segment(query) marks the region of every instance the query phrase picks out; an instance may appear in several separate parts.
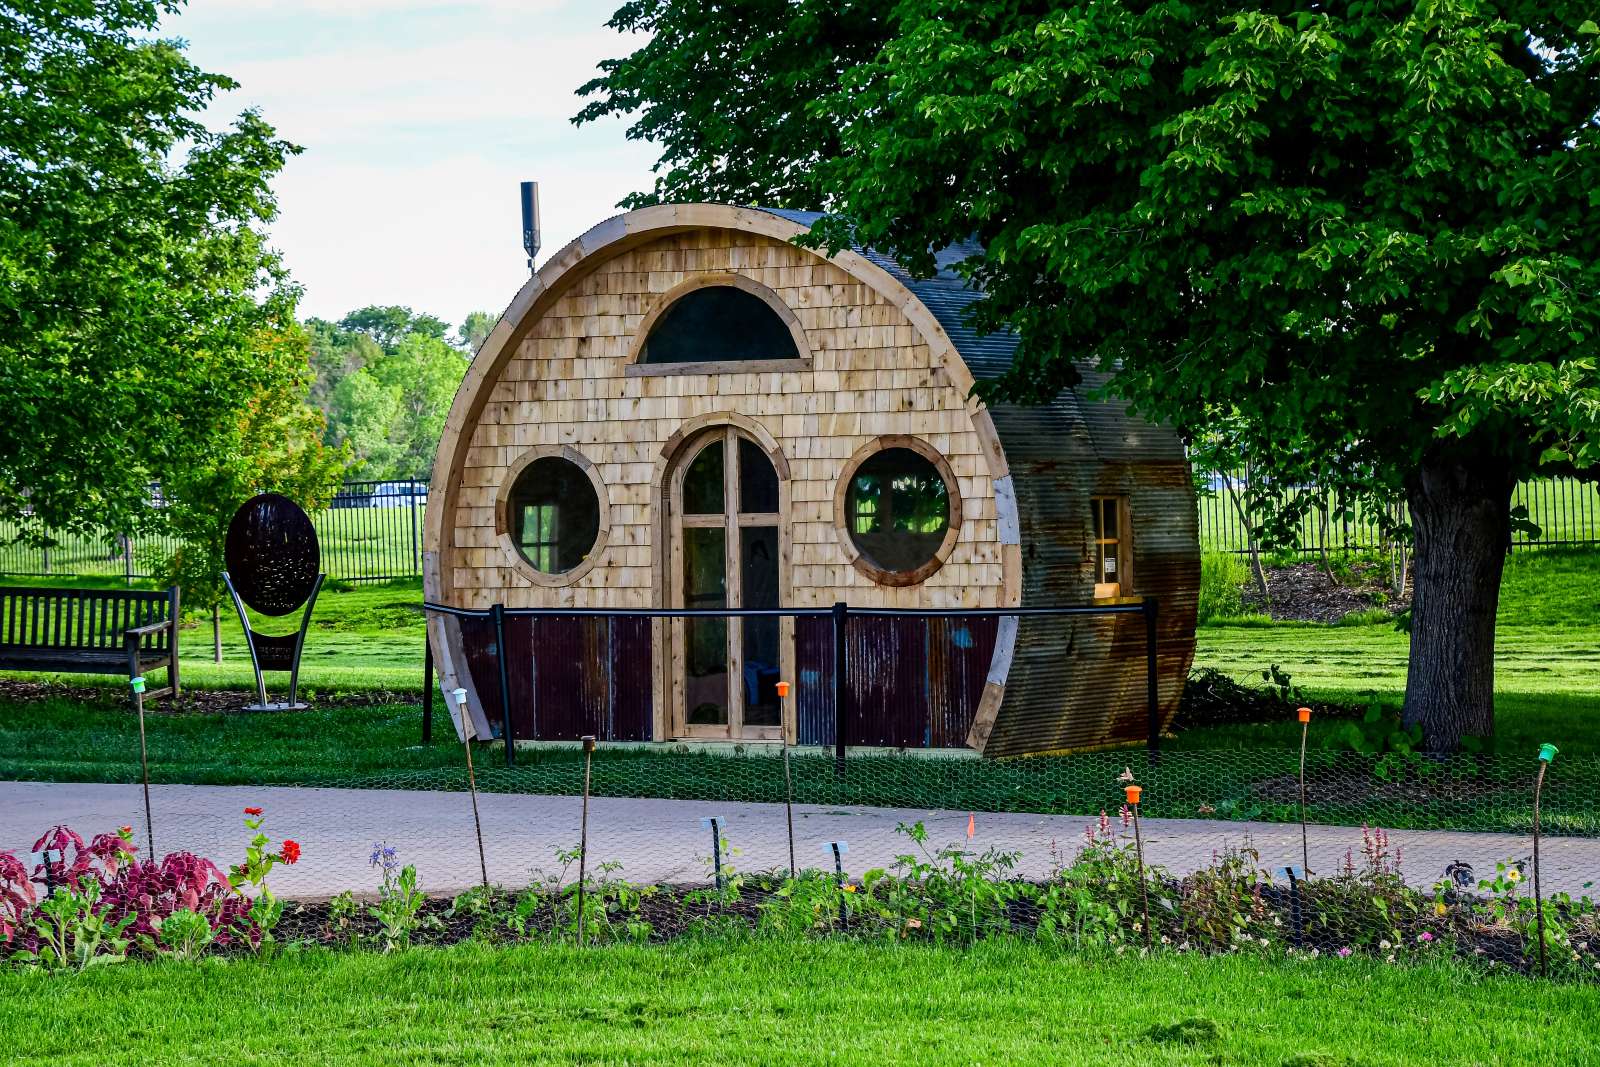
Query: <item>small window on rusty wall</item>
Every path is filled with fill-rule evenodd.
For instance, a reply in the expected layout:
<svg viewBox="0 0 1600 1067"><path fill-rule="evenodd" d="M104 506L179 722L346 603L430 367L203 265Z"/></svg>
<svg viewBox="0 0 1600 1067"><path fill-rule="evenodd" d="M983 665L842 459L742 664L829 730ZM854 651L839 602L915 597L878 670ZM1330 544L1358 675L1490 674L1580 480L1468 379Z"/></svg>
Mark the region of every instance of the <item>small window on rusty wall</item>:
<svg viewBox="0 0 1600 1067"><path fill-rule="evenodd" d="M639 360L640 364L659 364L783 360L799 358L793 335L784 320L760 298L734 286L716 285L690 291L668 307L651 328Z"/></svg>
<svg viewBox="0 0 1600 1067"><path fill-rule="evenodd" d="M1131 551L1131 539L1128 528L1128 503L1126 497L1093 497L1092 502L1093 530L1094 595L1097 600L1132 594Z"/></svg>
<svg viewBox="0 0 1600 1067"><path fill-rule="evenodd" d="M547 456L533 461L518 475L508 498L508 515L511 538L518 551L534 569L548 575L569 571L581 564L594 547L599 531L599 501L588 474L576 464L561 457Z"/></svg>

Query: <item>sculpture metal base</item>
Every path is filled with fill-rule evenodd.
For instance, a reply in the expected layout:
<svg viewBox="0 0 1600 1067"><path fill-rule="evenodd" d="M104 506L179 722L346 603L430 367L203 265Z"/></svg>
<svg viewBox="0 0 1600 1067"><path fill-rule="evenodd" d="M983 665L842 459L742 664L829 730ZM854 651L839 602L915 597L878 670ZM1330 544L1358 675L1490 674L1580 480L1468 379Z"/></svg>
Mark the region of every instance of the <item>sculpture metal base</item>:
<svg viewBox="0 0 1600 1067"><path fill-rule="evenodd" d="M298 674L305 638L316 599L326 575L318 574L303 608L299 632L285 635L269 635L256 632L251 626L243 601L228 572L223 571L223 580L234 602L250 654L256 682L258 702L243 709L247 711L279 711L306 710L310 705L298 700ZM268 702L263 672L268 669L288 671L290 675L288 701Z"/></svg>

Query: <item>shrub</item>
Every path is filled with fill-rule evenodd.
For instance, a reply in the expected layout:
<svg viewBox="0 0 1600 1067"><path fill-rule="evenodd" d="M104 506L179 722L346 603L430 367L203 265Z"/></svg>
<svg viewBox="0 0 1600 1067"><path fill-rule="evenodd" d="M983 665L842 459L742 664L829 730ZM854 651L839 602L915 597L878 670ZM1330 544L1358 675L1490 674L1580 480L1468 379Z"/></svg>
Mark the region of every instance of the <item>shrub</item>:
<svg viewBox="0 0 1600 1067"><path fill-rule="evenodd" d="M1227 674L1214 668L1202 668L1192 671L1183 692L1173 726L1178 730L1208 726L1280 722L1291 718L1294 709L1305 703L1304 693L1294 684L1288 672L1274 664L1260 673L1264 684L1258 687L1240 683Z"/></svg>
<svg viewBox="0 0 1600 1067"><path fill-rule="evenodd" d="M1203 625L1217 619L1233 617L1241 614L1243 609L1242 586L1249 581L1249 574L1243 561L1235 554L1219 552L1205 552L1201 560L1201 577L1198 606L1198 622Z"/></svg>

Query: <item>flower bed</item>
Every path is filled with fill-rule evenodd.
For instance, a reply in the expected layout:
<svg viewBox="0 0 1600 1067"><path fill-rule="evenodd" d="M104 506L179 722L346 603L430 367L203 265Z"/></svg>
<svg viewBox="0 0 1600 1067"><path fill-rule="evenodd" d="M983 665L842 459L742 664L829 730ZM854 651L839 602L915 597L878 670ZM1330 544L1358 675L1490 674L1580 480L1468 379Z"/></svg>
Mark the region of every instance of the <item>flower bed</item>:
<svg viewBox="0 0 1600 1067"><path fill-rule="evenodd" d="M298 860L300 847L288 840L273 850L258 809L246 810L252 836L245 860L225 874L207 860L177 852L154 864L138 862L127 831L95 837L87 846L66 827L55 828L35 846L46 858L27 880L16 857L0 852L0 954L20 964L77 968L127 959L261 952L283 942L393 952L472 939L490 942L658 942L705 933L848 937L958 944L1002 936L1118 953L1248 953L1298 957L1369 955L1392 963L1451 957L1524 973L1541 969L1536 909L1520 867L1506 866L1476 885L1462 871L1426 891L1412 888L1401 878L1401 858L1381 829L1366 830L1363 847L1330 876L1285 883L1263 873L1251 847L1218 852L1209 867L1180 878L1141 863L1126 813L1090 824L1075 851L1054 853L1054 872L1041 882L1014 878L1017 853L928 850L922 824L902 826L909 848L894 864L849 882L824 871L743 873L730 864L707 870L707 885L634 885L608 863L576 880L577 850L558 852L556 865L523 891L479 888L450 899L427 897L396 847L378 841L368 859L375 872L375 894L284 905L266 886L273 865ZM1559 895L1543 902L1545 971L1566 977L1600 977L1600 918L1593 903ZM42 899L31 898L34 882L47 886Z"/></svg>

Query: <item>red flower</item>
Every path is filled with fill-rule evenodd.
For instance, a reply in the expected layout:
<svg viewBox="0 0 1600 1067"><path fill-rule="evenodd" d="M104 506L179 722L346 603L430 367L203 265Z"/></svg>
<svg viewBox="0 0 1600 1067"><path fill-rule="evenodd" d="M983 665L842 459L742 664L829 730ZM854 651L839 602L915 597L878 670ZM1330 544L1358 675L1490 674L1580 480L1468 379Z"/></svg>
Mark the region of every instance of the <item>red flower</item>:
<svg viewBox="0 0 1600 1067"><path fill-rule="evenodd" d="M286 863L291 865L297 862L301 853L301 848L298 843L287 838L282 844L281 853L281 859Z"/></svg>
<svg viewBox="0 0 1600 1067"><path fill-rule="evenodd" d="M259 807L246 807L244 810L244 815L257 817L263 815L263 809Z"/></svg>

